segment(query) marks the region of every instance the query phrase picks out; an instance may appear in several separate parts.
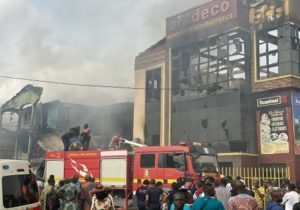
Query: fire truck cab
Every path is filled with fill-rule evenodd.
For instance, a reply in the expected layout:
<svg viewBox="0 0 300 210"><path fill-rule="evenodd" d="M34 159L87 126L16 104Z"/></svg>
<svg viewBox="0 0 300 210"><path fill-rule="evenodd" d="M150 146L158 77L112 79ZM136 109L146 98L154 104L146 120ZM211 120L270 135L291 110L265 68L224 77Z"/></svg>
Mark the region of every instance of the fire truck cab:
<svg viewBox="0 0 300 210"><path fill-rule="evenodd" d="M154 179L161 182L170 187L172 183L177 181L178 178L184 178L195 183L208 176L213 176L219 179L218 167L215 150L207 144L195 142L191 144L183 143L179 146L162 146L140 147L135 149L133 176L134 177L133 184L133 190L135 191L145 179Z"/></svg>

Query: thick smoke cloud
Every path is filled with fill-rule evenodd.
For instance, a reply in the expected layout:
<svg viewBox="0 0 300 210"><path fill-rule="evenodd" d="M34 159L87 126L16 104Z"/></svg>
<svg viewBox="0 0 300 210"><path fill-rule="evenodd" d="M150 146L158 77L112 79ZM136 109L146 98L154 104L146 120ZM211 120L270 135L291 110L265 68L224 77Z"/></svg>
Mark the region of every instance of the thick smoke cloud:
<svg viewBox="0 0 300 210"><path fill-rule="evenodd" d="M66 82L115 85L120 86L133 86L134 76L134 59L136 55L161 39L165 34L165 18L170 16L208 1L206 0L192 0L188 1L176 0L153 0L149 1L129 0L114 0L110 1L96 0L85 1L81 0L53 0L49 1L31 0L1 0L0 5L0 75L4 75ZM93 105L97 106L133 100L133 90L126 90L65 86L31 82L31 84L44 87L42 101L61 100L67 102ZM23 81L0 79L0 105L8 100L29 82Z"/></svg>

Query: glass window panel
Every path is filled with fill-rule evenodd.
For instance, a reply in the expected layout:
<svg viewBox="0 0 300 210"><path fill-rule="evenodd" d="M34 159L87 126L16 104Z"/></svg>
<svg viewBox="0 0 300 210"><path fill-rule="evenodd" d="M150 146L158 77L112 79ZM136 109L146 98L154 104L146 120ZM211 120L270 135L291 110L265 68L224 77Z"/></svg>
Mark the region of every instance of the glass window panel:
<svg viewBox="0 0 300 210"><path fill-rule="evenodd" d="M264 44L260 44L259 47L259 54L265 53L267 51L267 47L265 46L267 46L265 42Z"/></svg>
<svg viewBox="0 0 300 210"><path fill-rule="evenodd" d="M216 57L217 57L217 49L214 49L210 51L210 55Z"/></svg>
<svg viewBox="0 0 300 210"><path fill-rule="evenodd" d="M278 63L278 52L273 52L275 53L269 54L269 65Z"/></svg>
<svg viewBox="0 0 300 210"><path fill-rule="evenodd" d="M211 67L209 68L209 72L215 72L217 70L217 66L215 64L215 67Z"/></svg>
<svg viewBox="0 0 300 210"><path fill-rule="evenodd" d="M207 52L208 50L208 48L206 47L200 47L199 50L200 53Z"/></svg>
<svg viewBox="0 0 300 210"><path fill-rule="evenodd" d="M155 165L155 154L141 154L140 161L140 167L143 168L153 168Z"/></svg>
<svg viewBox="0 0 300 210"><path fill-rule="evenodd" d="M233 61L238 60L242 58L244 58L244 56L242 55L230 55L229 57L229 61Z"/></svg>
<svg viewBox="0 0 300 210"><path fill-rule="evenodd" d="M220 58L227 57L228 53L227 46L225 46L221 47L218 51L218 57Z"/></svg>
<svg viewBox="0 0 300 210"><path fill-rule="evenodd" d="M267 78L267 73L265 72L261 72L260 70L259 74L259 78L262 79Z"/></svg>
<svg viewBox="0 0 300 210"><path fill-rule="evenodd" d="M210 64L209 62L210 68L212 66L216 66L217 64L217 60L210 60Z"/></svg>
<svg viewBox="0 0 300 210"><path fill-rule="evenodd" d="M267 33L273 36L278 37L278 29L275 29L270 31Z"/></svg>
<svg viewBox="0 0 300 210"><path fill-rule="evenodd" d="M271 51L279 49L278 48L278 46L272 43L268 43L268 50Z"/></svg>
<svg viewBox="0 0 300 210"><path fill-rule="evenodd" d="M246 78L245 73L237 73L239 74L235 74L234 73L233 78L238 79L245 79Z"/></svg>
<svg viewBox="0 0 300 210"><path fill-rule="evenodd" d="M211 46L210 44L209 49L212 50L217 48L217 45L215 44L212 45ZM215 43L215 41L213 42Z"/></svg>
<svg viewBox="0 0 300 210"><path fill-rule="evenodd" d="M228 80L228 70L226 69L219 71L218 80L219 81L224 81Z"/></svg>
<svg viewBox="0 0 300 210"><path fill-rule="evenodd" d="M260 39L259 42L259 44L265 43L265 41Z"/></svg>
<svg viewBox="0 0 300 210"><path fill-rule="evenodd" d="M201 56L200 59L200 63L204 63L209 61L208 60L207 56L205 57L206 56Z"/></svg>
<svg viewBox="0 0 300 210"><path fill-rule="evenodd" d="M275 67L271 67L269 68L269 72L270 76L275 76L279 74L279 67L277 66L273 66Z"/></svg>
<svg viewBox="0 0 300 210"><path fill-rule="evenodd" d="M260 64L259 62L260 66L266 66L267 65L267 61L266 56L260 56Z"/></svg>
<svg viewBox="0 0 300 210"><path fill-rule="evenodd" d="M200 71L207 71L208 65L208 63L203 63L205 64L200 64L199 69L200 67Z"/></svg>

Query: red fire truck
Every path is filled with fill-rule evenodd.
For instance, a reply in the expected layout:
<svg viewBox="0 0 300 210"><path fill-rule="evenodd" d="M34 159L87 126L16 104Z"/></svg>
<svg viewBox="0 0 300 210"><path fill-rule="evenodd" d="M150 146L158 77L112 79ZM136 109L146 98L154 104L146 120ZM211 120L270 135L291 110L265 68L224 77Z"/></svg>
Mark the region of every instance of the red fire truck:
<svg viewBox="0 0 300 210"><path fill-rule="evenodd" d="M163 182L165 187L168 187L179 178L184 178L192 181L195 183L208 176L212 176L219 178L218 166L217 164L216 153L212 147L207 144L195 142L191 143L182 142L179 146L148 146L133 142L120 137L114 137L111 142L108 150L80 151L71 151L47 152L45 159L45 177L49 177L50 174L54 174L57 180L70 177L77 174L82 182L85 174L90 174L98 182L105 186L125 190L126 197L136 190L142 183L144 179L154 179ZM130 145L134 148L131 152L127 149L122 149L122 144Z"/></svg>

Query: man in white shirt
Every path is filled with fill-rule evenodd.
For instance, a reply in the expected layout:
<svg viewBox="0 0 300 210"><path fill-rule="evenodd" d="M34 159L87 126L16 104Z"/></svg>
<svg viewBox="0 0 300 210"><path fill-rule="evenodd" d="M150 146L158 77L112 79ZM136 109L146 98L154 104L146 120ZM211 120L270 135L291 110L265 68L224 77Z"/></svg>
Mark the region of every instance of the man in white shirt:
<svg viewBox="0 0 300 210"><path fill-rule="evenodd" d="M299 202L299 196L297 192L294 190L296 189L296 185L292 183L290 184L289 184L288 188L288 192L284 195L283 199L282 204L285 205L285 210L293 210L293 208L294 204Z"/></svg>
<svg viewBox="0 0 300 210"><path fill-rule="evenodd" d="M225 208L226 210L227 208L228 203L230 196L231 198L231 194L226 188L227 182L225 178L222 178L220 181L220 185L219 187L215 189L216 193L215 195L216 199L220 201L223 205Z"/></svg>

